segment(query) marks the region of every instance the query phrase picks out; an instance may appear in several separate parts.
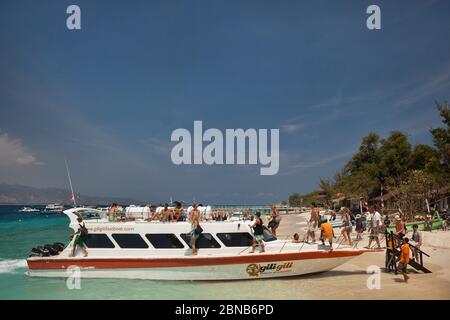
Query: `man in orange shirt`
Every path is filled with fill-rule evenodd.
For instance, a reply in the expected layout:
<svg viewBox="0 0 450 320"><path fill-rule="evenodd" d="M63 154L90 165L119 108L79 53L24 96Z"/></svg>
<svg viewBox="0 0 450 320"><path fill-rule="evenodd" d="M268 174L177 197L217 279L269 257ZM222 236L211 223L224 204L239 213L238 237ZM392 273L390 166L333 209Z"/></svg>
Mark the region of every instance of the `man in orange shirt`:
<svg viewBox="0 0 450 320"><path fill-rule="evenodd" d="M325 244L325 239L328 239L330 246L330 251L334 250L333 249L332 244L334 236L334 231L332 226L329 222L325 222L320 225L321 233L320 239L322 242L324 246Z"/></svg>
<svg viewBox="0 0 450 320"><path fill-rule="evenodd" d="M407 283L410 277L407 274L407 266L409 262L410 258L410 250L408 242L409 242L409 239L405 237L403 240L400 255L400 259L399 261L398 268L401 272L403 276L406 283Z"/></svg>

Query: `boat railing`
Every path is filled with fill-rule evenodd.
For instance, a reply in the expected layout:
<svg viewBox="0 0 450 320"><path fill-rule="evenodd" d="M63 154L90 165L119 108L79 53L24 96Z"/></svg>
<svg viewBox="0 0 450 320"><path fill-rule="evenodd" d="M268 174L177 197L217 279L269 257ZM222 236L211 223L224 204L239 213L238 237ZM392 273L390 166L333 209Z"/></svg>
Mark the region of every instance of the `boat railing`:
<svg viewBox="0 0 450 320"><path fill-rule="evenodd" d="M397 275L398 271L397 266L397 262L401 253L401 249L403 238L393 233L393 231L389 231L385 231L386 248L386 252L385 267L387 272L394 271ZM425 273L431 273L431 271L424 266L423 256L430 257L430 255L423 251L418 247L408 243L409 247L414 249L414 258L418 256L418 262L414 259L410 259L408 264L414 268L422 271Z"/></svg>

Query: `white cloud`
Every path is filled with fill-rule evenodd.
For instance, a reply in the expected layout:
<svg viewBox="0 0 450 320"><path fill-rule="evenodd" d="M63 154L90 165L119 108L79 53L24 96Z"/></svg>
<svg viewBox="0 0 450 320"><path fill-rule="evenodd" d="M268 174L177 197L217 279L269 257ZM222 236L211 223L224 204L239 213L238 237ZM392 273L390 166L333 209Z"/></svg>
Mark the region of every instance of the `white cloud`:
<svg viewBox="0 0 450 320"><path fill-rule="evenodd" d="M300 123L288 123L281 126L282 130L289 133L295 132L305 127L304 126L304 125Z"/></svg>
<svg viewBox="0 0 450 320"><path fill-rule="evenodd" d="M11 139L7 133L0 133L0 166L23 165L39 165L43 163L37 161L35 157L22 143L19 139Z"/></svg>

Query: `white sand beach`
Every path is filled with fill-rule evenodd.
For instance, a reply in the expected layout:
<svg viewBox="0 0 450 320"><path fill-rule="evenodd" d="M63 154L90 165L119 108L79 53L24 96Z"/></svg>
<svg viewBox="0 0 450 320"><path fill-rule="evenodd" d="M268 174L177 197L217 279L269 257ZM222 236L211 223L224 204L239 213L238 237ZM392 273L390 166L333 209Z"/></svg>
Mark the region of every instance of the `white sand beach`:
<svg viewBox="0 0 450 320"><path fill-rule="evenodd" d="M431 232L423 232L424 242L422 250L430 255L430 258L424 256L424 265L433 272L428 275L409 267L408 271L411 277L409 283L404 283L402 276L384 272L385 253L370 253L359 256L329 272L305 277L301 277L285 280L301 284L304 288L306 283L311 282L306 293L302 292L302 298L311 299L438 299L450 299L450 231L433 231ZM277 236L281 239L287 239L297 232L303 237L307 214L284 215ZM366 283L369 276L366 270L371 265L379 266L381 270L381 289L368 289ZM363 247L368 242L363 240L357 247ZM293 291L292 299L300 299ZM334 229L337 234L338 229Z"/></svg>

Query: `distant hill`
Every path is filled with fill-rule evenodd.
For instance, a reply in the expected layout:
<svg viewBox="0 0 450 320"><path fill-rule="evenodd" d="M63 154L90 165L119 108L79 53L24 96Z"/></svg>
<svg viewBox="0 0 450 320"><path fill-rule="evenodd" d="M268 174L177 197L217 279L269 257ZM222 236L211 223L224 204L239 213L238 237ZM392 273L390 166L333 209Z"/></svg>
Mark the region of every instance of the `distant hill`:
<svg viewBox="0 0 450 320"><path fill-rule="evenodd" d="M53 203L60 203L69 205L72 204L70 197L70 192L68 189L58 188L37 188L19 185L4 184L0 184L0 204L12 204L35 205ZM133 204L142 204L142 201L138 201L134 199L114 197L103 197L89 196L81 194L81 204L86 205L105 205L116 202L122 205Z"/></svg>

